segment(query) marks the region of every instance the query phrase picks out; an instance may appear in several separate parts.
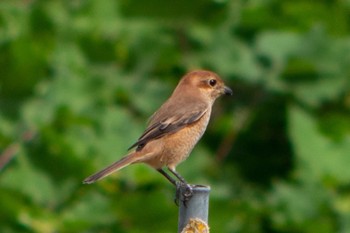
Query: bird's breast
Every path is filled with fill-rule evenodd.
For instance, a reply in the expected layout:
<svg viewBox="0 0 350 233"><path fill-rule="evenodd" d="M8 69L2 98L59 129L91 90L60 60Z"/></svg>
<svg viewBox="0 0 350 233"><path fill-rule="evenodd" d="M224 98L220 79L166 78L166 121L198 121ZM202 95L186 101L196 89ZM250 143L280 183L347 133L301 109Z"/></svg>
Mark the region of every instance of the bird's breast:
<svg viewBox="0 0 350 233"><path fill-rule="evenodd" d="M168 135L162 139L164 140L163 149L161 155L161 159L165 166L171 167L175 168L177 164L178 164L184 160L188 157L192 150L204 133L207 127L210 117L210 110L202 116L202 118L173 134Z"/></svg>

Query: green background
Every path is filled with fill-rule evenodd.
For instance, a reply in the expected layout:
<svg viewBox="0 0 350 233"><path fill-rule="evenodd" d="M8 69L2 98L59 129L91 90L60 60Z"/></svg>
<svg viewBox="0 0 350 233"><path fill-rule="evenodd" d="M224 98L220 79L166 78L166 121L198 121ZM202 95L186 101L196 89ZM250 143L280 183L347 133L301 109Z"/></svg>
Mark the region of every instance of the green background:
<svg viewBox="0 0 350 233"><path fill-rule="evenodd" d="M234 91L234 97L222 97L215 105L211 121L206 133L187 161L178 167L178 171L191 183L209 184L212 188L210 203L210 226L213 232L283 233L306 232L350 232L350 0L238 0L150 1L74 0L64 1L0 0L0 233L23 232L157 232L164 233L177 231L177 207L173 204L174 189L163 177L145 165L131 166L93 185L82 185L82 179L121 157L142 133L148 118L170 94L181 76L191 70L202 68L217 72Z"/></svg>

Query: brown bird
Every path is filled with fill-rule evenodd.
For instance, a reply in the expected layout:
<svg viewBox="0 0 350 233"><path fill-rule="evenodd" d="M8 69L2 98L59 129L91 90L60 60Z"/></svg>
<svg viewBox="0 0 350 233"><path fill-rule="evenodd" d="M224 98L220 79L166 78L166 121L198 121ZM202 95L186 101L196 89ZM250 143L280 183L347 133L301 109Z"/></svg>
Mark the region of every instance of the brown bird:
<svg viewBox="0 0 350 233"><path fill-rule="evenodd" d="M200 70L191 72L187 74L183 77L170 97L151 117L149 121L148 126L137 142L132 145L129 149L135 148L131 152L121 159L100 171L86 178L82 183L89 184L101 179L115 171L134 163L146 163L155 169L168 179L173 185L185 185L189 190L188 197L192 194L191 188L183 178L176 171L176 166L188 157L193 148L204 133L208 124L214 101L223 94L232 95L232 90L226 86L219 76L213 72ZM181 182L178 182L162 169L165 167Z"/></svg>

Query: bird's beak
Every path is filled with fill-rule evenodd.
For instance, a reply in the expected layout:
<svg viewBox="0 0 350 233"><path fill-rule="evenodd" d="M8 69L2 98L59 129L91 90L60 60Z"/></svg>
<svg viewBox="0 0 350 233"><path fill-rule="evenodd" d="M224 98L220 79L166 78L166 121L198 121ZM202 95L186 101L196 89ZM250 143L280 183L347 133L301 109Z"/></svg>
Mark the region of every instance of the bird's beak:
<svg viewBox="0 0 350 233"><path fill-rule="evenodd" d="M233 92L229 87L225 86L224 87L224 94L227 95L233 95Z"/></svg>

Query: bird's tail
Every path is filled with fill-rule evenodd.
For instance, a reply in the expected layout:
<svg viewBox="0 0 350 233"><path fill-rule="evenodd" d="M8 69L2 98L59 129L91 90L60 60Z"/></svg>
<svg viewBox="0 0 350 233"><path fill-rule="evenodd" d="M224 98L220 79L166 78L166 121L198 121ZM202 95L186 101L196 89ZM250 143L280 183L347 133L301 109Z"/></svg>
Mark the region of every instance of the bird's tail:
<svg viewBox="0 0 350 233"><path fill-rule="evenodd" d="M95 182L107 176L112 173L121 169L135 162L136 161L136 157L134 152L122 158L116 162L107 167L84 179L83 183L86 184L90 184Z"/></svg>

